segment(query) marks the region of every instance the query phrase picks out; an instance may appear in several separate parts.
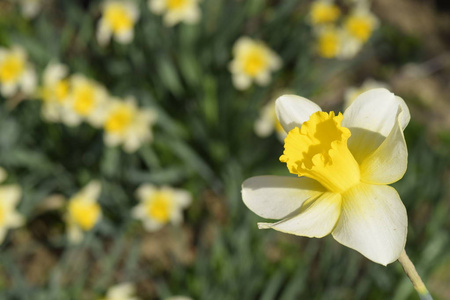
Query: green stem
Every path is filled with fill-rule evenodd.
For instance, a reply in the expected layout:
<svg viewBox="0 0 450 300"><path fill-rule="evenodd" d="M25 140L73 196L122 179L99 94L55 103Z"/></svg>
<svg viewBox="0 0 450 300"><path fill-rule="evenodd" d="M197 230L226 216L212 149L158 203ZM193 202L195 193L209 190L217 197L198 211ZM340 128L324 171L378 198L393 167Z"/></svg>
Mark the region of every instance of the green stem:
<svg viewBox="0 0 450 300"><path fill-rule="evenodd" d="M406 253L404 249L398 260L402 266L406 274L409 278L411 281L421 300L433 300L432 296L431 296L421 278L417 272L414 265L413 264Z"/></svg>

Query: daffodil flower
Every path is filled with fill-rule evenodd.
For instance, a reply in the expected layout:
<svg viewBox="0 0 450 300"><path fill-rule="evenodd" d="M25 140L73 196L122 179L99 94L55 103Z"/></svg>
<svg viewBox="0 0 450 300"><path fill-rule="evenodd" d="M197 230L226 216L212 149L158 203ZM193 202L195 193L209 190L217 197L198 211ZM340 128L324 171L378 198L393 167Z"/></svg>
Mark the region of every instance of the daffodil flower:
<svg viewBox="0 0 450 300"><path fill-rule="evenodd" d="M82 240L84 232L92 230L102 216L101 208L97 201L101 191L101 186L99 182L95 181L92 181L80 191L69 199L66 218L68 237L69 241L74 244L78 243Z"/></svg>
<svg viewBox="0 0 450 300"><path fill-rule="evenodd" d="M273 100L264 105L260 113L260 117L256 121L254 127L256 134L260 137L266 137L270 135L274 130L276 133L278 138L283 141L287 134L286 133L278 120L276 115L275 104L275 100Z"/></svg>
<svg viewBox="0 0 450 300"><path fill-rule="evenodd" d="M134 34L134 26L139 17L139 12L137 5L134 1L120 0L118 1L105 1L102 5L102 16L99 22L97 32L97 40L100 45L104 46L108 44L112 35L118 43L127 44L133 40Z"/></svg>
<svg viewBox="0 0 450 300"><path fill-rule="evenodd" d="M63 105L67 100L69 94L70 86L69 81L66 77L68 73L68 70L66 66L55 62L51 62L44 71L43 76L43 84L40 90L40 97L43 102L42 111L42 115L45 120L52 122L56 122L61 120L61 110Z"/></svg>
<svg viewBox="0 0 450 300"><path fill-rule="evenodd" d="M142 221L145 229L149 231L157 231L169 222L176 226L181 223L183 218L182 214L182 210L188 206L191 202L191 196L189 192L181 189L176 189L166 186L159 188L149 184L145 184L138 188L136 193L140 203L133 209L132 213L135 218Z"/></svg>
<svg viewBox="0 0 450 300"><path fill-rule="evenodd" d="M105 144L112 147L122 144L126 152L134 152L144 143L151 141L153 136L152 133L151 126L156 120L156 113L153 109L147 108L138 108L134 99L130 97L124 101L117 98L112 98L109 102L106 108L105 119L103 126L105 131L104 138Z"/></svg>
<svg viewBox="0 0 450 300"><path fill-rule="evenodd" d="M64 123L69 126L77 126L84 120L85 120L94 127L101 127L104 120L105 106L108 100L108 94L105 88L98 83L81 75L72 75L69 82L70 87L69 94L66 101L64 101L61 118Z"/></svg>
<svg viewBox="0 0 450 300"><path fill-rule="evenodd" d="M154 13L159 15L164 14L164 24L167 26L173 26L180 22L184 22L188 24L192 24L196 23L200 20L201 12L199 6L199 0L149 0L148 5L149 9Z"/></svg>
<svg viewBox="0 0 450 300"><path fill-rule="evenodd" d="M369 9L365 7L359 7L352 12L346 19L344 23L344 27L350 36L362 43L366 42L370 37L372 33L378 26L379 22L375 15L371 13Z"/></svg>
<svg viewBox="0 0 450 300"><path fill-rule="evenodd" d="M5 97L10 97L19 91L23 92L26 96L30 96L34 93L36 86L36 75L34 70L30 63L27 60L27 54L20 46L14 46L10 49L2 48L0 46L0 93Z"/></svg>
<svg viewBox="0 0 450 300"><path fill-rule="evenodd" d="M101 299L102 300L138 300L140 299L133 295L135 295L135 286L131 283L123 283L110 287L107 292L106 297Z"/></svg>
<svg viewBox="0 0 450 300"><path fill-rule="evenodd" d="M339 18L340 14L340 10L338 6L333 1L329 0L315 0L311 5L310 12L310 16L309 16L311 24L316 25L321 25L335 22Z"/></svg>
<svg viewBox="0 0 450 300"><path fill-rule="evenodd" d="M285 140L285 150L279 161L286 163L289 171L299 177L264 176L250 178L243 183L242 192L243 201L250 209L261 217L281 220L274 223L258 223L260 229L272 228L279 231L301 236L320 238L330 234L340 243L359 252L371 260L380 264L386 265L398 259L405 246L407 231L407 215L405 207L396 190L388 185L401 179L407 168L407 150L403 132L410 119L409 111L404 101L385 89L374 89L360 95L343 114L323 113L318 105L302 97L287 95L277 99L276 106L278 119L288 134Z"/></svg>
<svg viewBox="0 0 450 300"><path fill-rule="evenodd" d="M31 19L37 16L40 11L42 7L42 0L19 0L20 8L21 8L21 12L24 17L28 19Z"/></svg>
<svg viewBox="0 0 450 300"><path fill-rule="evenodd" d="M248 37L241 37L235 44L233 48L233 55L234 57L229 66L232 76L234 86L238 89L241 90L247 89L251 84L253 80L260 85L267 85L271 79L271 72L281 68L281 60L278 55L269 48L261 41L254 40Z"/></svg>
<svg viewBox="0 0 450 300"><path fill-rule="evenodd" d="M21 195L21 190L19 186L15 185L5 185L0 187L0 243L2 243L5 237L8 230L14 228L21 227L25 222L24 217L16 211L16 206L20 199ZM4 177L6 177L6 173L3 173Z"/></svg>

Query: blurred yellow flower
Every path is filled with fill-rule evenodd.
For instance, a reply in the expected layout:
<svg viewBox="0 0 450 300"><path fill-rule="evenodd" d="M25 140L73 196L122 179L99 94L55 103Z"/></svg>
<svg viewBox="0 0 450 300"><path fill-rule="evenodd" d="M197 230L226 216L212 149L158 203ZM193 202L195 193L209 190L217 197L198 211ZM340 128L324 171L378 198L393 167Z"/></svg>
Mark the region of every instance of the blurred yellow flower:
<svg viewBox="0 0 450 300"><path fill-rule="evenodd" d="M372 33L377 27L379 22L375 15L371 13L369 9L365 8L356 8L346 19L344 25L345 30L348 32L350 36L363 43L367 41L370 37Z"/></svg>
<svg viewBox="0 0 450 300"><path fill-rule="evenodd" d="M143 143L150 142L153 136L151 126L156 122L156 112L150 108L138 108L133 98L130 97L124 101L117 98L112 98L105 109L105 117L103 125L105 133L104 134L104 140L106 145L113 147L122 144L125 151L130 152L136 151Z"/></svg>
<svg viewBox="0 0 450 300"><path fill-rule="evenodd" d="M150 10L154 13L160 15L164 14L164 24L167 26L173 26L180 22L184 22L190 24L196 23L200 20L201 12L199 6L199 0L148 0L148 5Z"/></svg>
<svg viewBox="0 0 450 300"><path fill-rule="evenodd" d="M185 190L172 188L165 186L159 188L149 184L144 184L138 188L136 193L140 203L133 209L132 213L135 218L141 220L146 230L151 231L157 231L169 222L175 225L182 223L182 209L186 208L191 202L191 196L189 192Z"/></svg>
<svg viewBox="0 0 450 300"><path fill-rule="evenodd" d="M311 7L310 16L310 20L313 25L318 25L335 22L340 16L340 10L338 6L331 0L317 0L312 3Z"/></svg>
<svg viewBox="0 0 450 300"><path fill-rule="evenodd" d="M17 203L19 202L21 195L21 190L19 186L15 185L5 185L0 187L0 243L2 243L5 237L8 230L10 229L19 227L23 225L25 221L24 217L17 212L16 209Z"/></svg>
<svg viewBox="0 0 450 300"><path fill-rule="evenodd" d="M242 194L245 205L261 217L281 220L275 223L258 223L260 229L270 228L295 235L311 237L323 237L331 233L338 242L359 252L371 260L380 264L386 265L398 259L405 246L407 231L407 217L406 210L396 190L388 185L401 179L406 171L408 154L403 132L410 119L409 111L404 101L385 89L374 89L360 95L346 111L344 115L322 112L319 106L304 98L291 95L281 96L276 103L277 114L280 122L288 134L285 140L285 150L279 160L286 163L290 172L300 177L263 176L250 178L243 183Z"/></svg>
<svg viewBox="0 0 450 300"><path fill-rule="evenodd" d="M114 1L107 0L102 5L102 17L99 22L97 30L97 40L99 44L103 46L109 44L112 34L117 42L124 44L130 43L133 39L134 35L134 26L139 16L139 11L136 3L132 0L122 0Z"/></svg>
<svg viewBox="0 0 450 300"><path fill-rule="evenodd" d="M69 87L70 89L69 81L66 77L68 73L67 66L58 63L50 62L44 71L43 76L43 83L39 95L43 101L42 114L47 121L56 122L61 120L61 111L63 103L65 103L69 94Z"/></svg>
<svg viewBox="0 0 450 300"><path fill-rule="evenodd" d="M42 5L42 0L19 0L20 8L21 8L21 12L24 17L28 19L31 19L37 16L37 15L41 9Z"/></svg>
<svg viewBox="0 0 450 300"><path fill-rule="evenodd" d="M269 102L263 106L260 113L260 117L255 121L254 127L256 134L260 137L266 137L270 135L275 130L280 141L283 141L287 134L286 133L278 120L276 115L275 104L275 100Z"/></svg>
<svg viewBox="0 0 450 300"><path fill-rule="evenodd" d="M101 190L101 186L99 182L95 181L92 181L79 192L70 198L67 209L66 219L69 242L76 243L80 242L83 236L83 232L92 230L95 225L97 224L100 219L102 214L100 205L97 203Z"/></svg>
<svg viewBox="0 0 450 300"><path fill-rule="evenodd" d="M64 102L61 119L66 124L70 126L78 126L84 119L93 126L98 127L102 126L104 118L105 106L108 100L108 94L105 88L98 83L81 75L73 75L70 79L70 86L68 98Z"/></svg>
<svg viewBox="0 0 450 300"><path fill-rule="evenodd" d="M327 26L318 30L318 44L317 46L319 55L326 58L334 58L339 56L341 50L342 38L340 31L336 28L331 26Z"/></svg>
<svg viewBox="0 0 450 300"><path fill-rule="evenodd" d="M22 92L27 96L32 95L36 87L36 75L32 66L27 60L27 54L20 46L14 46L10 49L0 47L0 92L5 97L10 97L20 90Z"/></svg>
<svg viewBox="0 0 450 300"><path fill-rule="evenodd" d="M123 283L116 285L109 288L105 297L100 300L138 300L140 299L133 295L135 295L135 286L131 283Z"/></svg>
<svg viewBox="0 0 450 300"><path fill-rule="evenodd" d="M359 95L369 90L379 88L388 88L387 84L383 82L375 81L374 79L368 78L370 79L366 79L360 87L352 87L348 88L345 92L344 99L344 109L348 108L354 101Z"/></svg>
<svg viewBox="0 0 450 300"><path fill-rule="evenodd" d="M236 88L242 90L248 88L251 84L253 80L260 85L267 85L271 79L271 72L281 68L281 58L269 48L261 41L254 40L248 37L241 37L235 44L233 48L233 55L234 57L229 66L229 68L232 74L233 83Z"/></svg>

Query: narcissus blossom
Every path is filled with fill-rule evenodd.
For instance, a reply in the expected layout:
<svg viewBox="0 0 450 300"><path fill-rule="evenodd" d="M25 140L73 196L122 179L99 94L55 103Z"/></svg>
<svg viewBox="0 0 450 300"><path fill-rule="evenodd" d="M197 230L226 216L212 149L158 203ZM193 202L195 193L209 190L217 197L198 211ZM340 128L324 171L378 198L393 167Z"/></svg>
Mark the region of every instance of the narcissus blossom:
<svg viewBox="0 0 450 300"><path fill-rule="evenodd" d="M103 124L104 132L104 140L106 145L113 147L122 144L125 151L130 152L136 151L143 143L150 142L153 136L151 126L156 122L156 112L150 108L139 108L133 98L129 97L123 101L117 98L112 98L109 102L105 109L105 120Z"/></svg>
<svg viewBox="0 0 450 300"><path fill-rule="evenodd" d="M375 15L367 8L357 8L348 16L344 22L344 27L350 36L362 43L366 42L370 37L372 33L378 26L379 22Z"/></svg>
<svg viewBox="0 0 450 300"><path fill-rule="evenodd" d="M108 94L105 88L95 81L87 78L82 75L76 75L71 76L69 84L70 86L69 94L66 101L64 101L64 108L62 111L62 121L69 126L78 126L82 121L86 121L94 127L101 127L104 118L105 106L108 100Z"/></svg>
<svg viewBox="0 0 450 300"><path fill-rule="evenodd" d="M359 95L369 90L379 88L388 88L388 86L386 83L377 81L373 79L369 78L369 79L365 80L361 86L359 87L351 87L347 89L346 90L344 96L344 108L348 108L354 101Z"/></svg>
<svg viewBox="0 0 450 300"><path fill-rule="evenodd" d="M403 132L410 119L409 111L404 101L385 89L374 89L360 95L343 114L323 113L318 105L302 97L287 95L277 99L276 106L278 119L288 134L285 140L285 150L279 161L286 162L289 172L299 177L262 176L250 178L243 183L242 194L244 202L250 209L261 217L281 220L274 223L258 223L260 229L270 228L283 232L306 237L323 237L331 233L338 242L361 253L372 261L385 265L398 259L405 246L407 231L407 217L406 210L396 190L388 185L401 179L407 168L407 150Z"/></svg>
<svg viewBox="0 0 450 300"><path fill-rule="evenodd" d="M28 61L26 52L20 46L14 46L9 49L0 47L0 92L5 97L10 97L19 91L28 96L32 95L34 93L36 86L36 75L34 69Z"/></svg>
<svg viewBox="0 0 450 300"><path fill-rule="evenodd" d="M154 13L160 15L164 14L164 24L167 26L173 26L180 22L184 22L188 24L192 24L197 23L200 19L201 15L201 11L199 7L199 0L149 0L148 3L149 9Z"/></svg>
<svg viewBox="0 0 450 300"><path fill-rule="evenodd" d="M0 243L2 243L6 235L8 230L22 226L26 222L23 216L17 212L16 207L20 199L21 195L21 190L19 186L15 185L5 185L0 187ZM3 173L3 177L6 177L6 173L7 172Z"/></svg>
<svg viewBox="0 0 450 300"><path fill-rule="evenodd" d="M278 120L276 115L275 104L275 100L269 102L263 106L260 113L260 117L256 121L254 127L256 134L260 137L267 137L275 131L279 139L283 141L287 134L286 133Z"/></svg>
<svg viewBox="0 0 450 300"><path fill-rule="evenodd" d="M260 85L267 85L271 79L271 73L281 67L281 60L278 55L269 48L261 41L254 40L248 37L241 37L235 44L233 48L233 55L234 57L229 66L229 68L232 74L233 83L236 88L242 90L248 88L251 84L253 80Z"/></svg>
<svg viewBox="0 0 450 300"><path fill-rule="evenodd" d="M139 17L139 11L136 3L132 0L124 0L112 1L107 0L102 5L102 16L99 22L97 30L97 40L99 44L103 46L108 44L112 35L117 42L124 44L130 43L133 39L134 35L134 26Z"/></svg>
<svg viewBox="0 0 450 300"><path fill-rule="evenodd" d="M77 243L81 241L83 237L83 233L92 230L101 218L102 214L100 205L97 203L101 190L101 186L99 182L95 181L92 181L80 191L69 199L67 210L66 219L68 235L68 238L71 243Z"/></svg>
<svg viewBox="0 0 450 300"><path fill-rule="evenodd" d="M330 0L317 0L312 3L310 11L310 22L314 25L318 25L335 22L339 18L340 14L340 10L338 6L334 2Z"/></svg>
<svg viewBox="0 0 450 300"><path fill-rule="evenodd" d="M66 78L68 74L68 70L67 66L53 62L52 62L44 69L42 86L39 92L39 96L42 100L42 115L45 120L52 122L56 122L61 120L61 113L62 107L67 100L69 94L70 86L68 78Z"/></svg>
<svg viewBox="0 0 450 300"><path fill-rule="evenodd" d="M42 7L42 0L19 0L20 7L22 15L27 19L31 19L37 16L40 11Z"/></svg>
<svg viewBox="0 0 450 300"><path fill-rule="evenodd" d="M138 300L140 299L135 296L135 286L131 283L123 283L116 285L109 288L105 297L100 300Z"/></svg>
<svg viewBox="0 0 450 300"><path fill-rule="evenodd" d="M179 224L183 221L182 210L185 208L191 203L191 194L185 190L172 188L167 186L159 187L161 188L149 184L145 184L140 186L136 193L140 203L133 209L132 213L134 217L142 221L145 229L149 231L157 231L169 222L175 225Z"/></svg>

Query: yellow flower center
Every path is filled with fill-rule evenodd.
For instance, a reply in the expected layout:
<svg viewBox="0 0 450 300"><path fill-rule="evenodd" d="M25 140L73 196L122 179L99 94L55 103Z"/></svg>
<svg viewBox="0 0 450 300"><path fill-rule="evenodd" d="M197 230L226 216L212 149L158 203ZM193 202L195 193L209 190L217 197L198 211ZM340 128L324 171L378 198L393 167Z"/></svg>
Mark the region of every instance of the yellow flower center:
<svg viewBox="0 0 450 300"><path fill-rule="evenodd" d="M76 198L69 202L68 210L71 217L74 222L79 225L82 229L86 231L92 229L96 223L100 215L101 210L99 205L95 202L86 201L80 198Z"/></svg>
<svg viewBox="0 0 450 300"><path fill-rule="evenodd" d="M13 82L17 81L20 76L21 76L25 69L25 62L21 56L14 53L10 54L7 54L0 66L0 81L3 82Z"/></svg>
<svg viewBox="0 0 450 300"><path fill-rule="evenodd" d="M311 11L311 15L312 23L315 24L320 24L333 22L339 17L340 13L340 9L336 5L332 3L328 3L320 1L316 1L316 2L312 4Z"/></svg>
<svg viewBox="0 0 450 300"><path fill-rule="evenodd" d="M89 113L92 109L94 105L95 97L95 87L94 87L90 84L83 84L74 90L74 110L81 115L85 116L89 114Z"/></svg>
<svg viewBox="0 0 450 300"><path fill-rule="evenodd" d="M371 19L361 16L351 16L346 20L345 25L346 30L353 36L357 39L363 42L367 41L371 34L373 30L374 25Z"/></svg>
<svg viewBox="0 0 450 300"><path fill-rule="evenodd" d="M268 64L268 59L267 55L264 50L257 46L255 46L251 48L253 49L249 49L244 58L243 63L243 70L247 75L251 76L255 76L257 75L266 69Z"/></svg>
<svg viewBox="0 0 450 300"><path fill-rule="evenodd" d="M132 121L133 117L133 111L129 108L124 106L117 109L110 114L105 123L104 127L107 132L114 133L123 133L130 125Z"/></svg>
<svg viewBox="0 0 450 300"><path fill-rule="evenodd" d="M300 128L296 127L289 132L285 140L285 149L283 154L280 158L280 162L285 162L290 172L301 176L305 176L316 180L329 190L333 192L341 193L360 182L360 173L359 166L352 154L347 147L347 141L351 134L349 129L341 126L343 117L340 112L336 117L334 112L329 113L323 112L315 112Z"/></svg>
<svg viewBox="0 0 450 300"><path fill-rule="evenodd" d="M68 95L69 91L69 84L68 80L60 80L56 85L55 90L55 94L57 101L61 103L64 102L64 101Z"/></svg>
<svg viewBox="0 0 450 300"><path fill-rule="evenodd" d="M188 2L188 0L168 0L167 2L167 6L169 10L175 10L180 9L186 6Z"/></svg>
<svg viewBox="0 0 450 300"><path fill-rule="evenodd" d="M106 7L104 15L112 30L115 33L128 30L132 28L133 24L133 20L124 6L119 3L111 3Z"/></svg>
<svg viewBox="0 0 450 300"><path fill-rule="evenodd" d="M326 30L326 31L322 33L319 37L318 44L318 50L320 55L326 58L332 58L336 56L338 54L340 46L340 39L338 33L334 30Z"/></svg>
<svg viewBox="0 0 450 300"><path fill-rule="evenodd" d="M170 217L172 211L173 203L173 198L171 194L167 192L161 191L156 191L151 197L151 198L147 205L147 212L149 217L158 221L162 223L167 223Z"/></svg>

